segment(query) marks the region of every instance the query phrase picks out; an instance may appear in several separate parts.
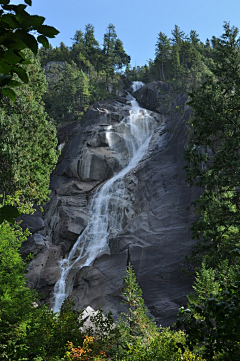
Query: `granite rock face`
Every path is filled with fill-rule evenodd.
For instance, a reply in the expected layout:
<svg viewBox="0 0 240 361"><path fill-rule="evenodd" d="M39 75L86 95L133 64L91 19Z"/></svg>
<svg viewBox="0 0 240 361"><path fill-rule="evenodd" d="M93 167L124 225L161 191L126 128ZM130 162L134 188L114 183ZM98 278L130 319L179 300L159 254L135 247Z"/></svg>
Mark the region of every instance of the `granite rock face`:
<svg viewBox="0 0 240 361"><path fill-rule="evenodd" d="M55 83L57 83L61 77L61 73L63 73L66 65L64 61L49 61L44 67L45 73L47 80L47 81L51 81Z"/></svg>
<svg viewBox="0 0 240 361"><path fill-rule="evenodd" d="M192 243L189 228L193 218L193 212L185 209L199 194L197 190L188 186L185 181L185 175L183 170L184 162L181 154L186 144L186 120L191 112L185 104L187 99L185 95L173 95L167 84L160 82L153 82L136 91L134 95L141 105L147 108L158 124L150 143L148 152L136 168L125 176L125 189L126 208L123 231L109 238L110 254L104 254L97 258L91 266L80 269L75 278L72 295L78 308L85 308L89 306L96 310L99 306L105 311L111 310L115 316L124 309L120 302L126 268L130 261L133 266L147 306L157 322L163 325L169 325L175 320L179 307L186 303L186 296L191 290L192 280L183 274L184 256L189 250ZM89 218L88 207L89 202L96 189L120 169L120 160L127 163L127 154L121 134L121 130L115 127L129 113L123 97L113 101L95 103L86 113L81 124L73 123L59 130L59 146L61 154L58 164L52 177L50 187L52 192L43 214L39 212L32 216L26 216L24 227L28 225L33 235L23 244L22 253L25 257L30 253L34 253L35 257L29 264L27 277L30 285L41 292L46 303L52 304L53 288L60 275L59 261L67 255L76 240L86 227ZM110 149L106 132L108 125L112 126L116 152Z"/></svg>

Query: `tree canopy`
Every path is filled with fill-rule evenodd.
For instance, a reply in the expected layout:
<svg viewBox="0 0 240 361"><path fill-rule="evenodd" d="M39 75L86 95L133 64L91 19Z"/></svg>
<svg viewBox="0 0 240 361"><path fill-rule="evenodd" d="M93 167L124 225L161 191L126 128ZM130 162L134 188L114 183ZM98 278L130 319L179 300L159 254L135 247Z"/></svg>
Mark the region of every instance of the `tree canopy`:
<svg viewBox="0 0 240 361"><path fill-rule="evenodd" d="M24 0L25 4L14 5L10 4L10 0L2 0L0 3L1 7L0 12L0 81L0 87L7 85L9 86L2 89L3 94L10 96L14 101L16 97L14 91L10 88L21 85L20 79L23 83L28 83L28 76L26 70L19 65L24 64L29 64L29 59L25 57L24 49L29 49L36 55L38 51L38 44L41 43L44 47L49 48L48 38L54 38L59 32L54 27L43 24L45 20L44 17L36 15L30 15L26 10L27 5L32 5L32 0ZM37 39L35 37L32 33L33 31L36 33ZM14 74L18 77L13 79Z"/></svg>
<svg viewBox="0 0 240 361"><path fill-rule="evenodd" d="M189 259L198 269L194 288L196 293L189 297L189 306L188 310L182 310L184 326L188 336L187 342L190 346L201 345L203 357L207 360L238 360L240 356L240 349L239 317L240 313L239 300L239 276L240 236L239 232L240 220L240 159L239 155L240 133L240 118L239 114L240 104L240 40L237 27L230 27L230 23L225 23L223 36L219 39L215 39L214 47L216 63L211 66L211 75L206 76L206 81L198 88L191 92L189 104L193 108L193 113L189 123L190 130L188 147L183 156L188 163L186 169L188 183L202 188L203 194L193 203L197 217L192 226L192 234L196 244Z"/></svg>

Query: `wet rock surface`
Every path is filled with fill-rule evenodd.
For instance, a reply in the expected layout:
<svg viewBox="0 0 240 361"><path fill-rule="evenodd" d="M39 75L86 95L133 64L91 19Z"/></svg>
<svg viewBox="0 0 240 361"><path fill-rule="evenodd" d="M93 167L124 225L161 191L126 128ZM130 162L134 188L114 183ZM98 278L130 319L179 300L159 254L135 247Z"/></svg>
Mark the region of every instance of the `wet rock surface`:
<svg viewBox="0 0 240 361"><path fill-rule="evenodd" d="M125 197L126 206L124 218L124 229L116 235L112 234L109 240L110 254L104 254L97 258L91 266L82 268L75 277L72 295L78 308L90 306L95 309L100 307L105 311L112 311L115 316L122 310L121 295L126 268L129 262L133 265L147 306L157 322L163 325L169 325L175 320L179 307L186 303L186 296L191 290L191 279L186 277L182 271L185 255L189 250L192 243L189 228L193 218L193 212L185 209L198 195L198 191L185 183L184 162L181 154L186 144L187 139L185 122L190 113L185 104L187 96L171 94L167 84L160 82L153 82L133 93L142 106L146 107L158 123L149 146L149 151L136 168L125 176ZM50 200L44 207L44 213L38 212L31 216L25 216L23 224L31 230L32 236L23 244L22 253L24 257L31 253L36 257L29 263L27 277L30 286L40 291L44 301L52 305L53 288L60 275L59 261L67 255L76 240L86 227L89 217L88 208L89 202L94 192L122 166L120 160L127 163L127 154L121 134L121 127L115 127L129 113L123 97L113 101L95 103L86 113L80 124L74 122L58 130L61 155L50 184L51 193ZM111 148L105 132L110 124L114 135L111 139L115 142L115 152ZM166 96L169 100L166 106Z"/></svg>

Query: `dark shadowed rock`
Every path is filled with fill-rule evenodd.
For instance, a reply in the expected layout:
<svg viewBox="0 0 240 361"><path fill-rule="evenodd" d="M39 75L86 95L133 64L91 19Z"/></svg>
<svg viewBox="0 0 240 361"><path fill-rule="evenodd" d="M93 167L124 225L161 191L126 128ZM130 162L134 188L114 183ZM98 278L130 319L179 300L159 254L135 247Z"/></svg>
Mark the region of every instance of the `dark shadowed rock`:
<svg viewBox="0 0 240 361"><path fill-rule="evenodd" d="M181 94L172 92L170 85L164 82L160 81L154 81L148 84L134 92L133 95L142 107L149 109L164 115L173 114L177 111L185 112L184 111L185 104L187 100L187 94Z"/></svg>
<svg viewBox="0 0 240 361"><path fill-rule="evenodd" d="M33 233L40 230L44 228L44 221L43 221L41 212L35 212L35 214L33 215L25 215L21 216L21 221L22 219L21 226L24 230L28 228L28 230L32 233Z"/></svg>

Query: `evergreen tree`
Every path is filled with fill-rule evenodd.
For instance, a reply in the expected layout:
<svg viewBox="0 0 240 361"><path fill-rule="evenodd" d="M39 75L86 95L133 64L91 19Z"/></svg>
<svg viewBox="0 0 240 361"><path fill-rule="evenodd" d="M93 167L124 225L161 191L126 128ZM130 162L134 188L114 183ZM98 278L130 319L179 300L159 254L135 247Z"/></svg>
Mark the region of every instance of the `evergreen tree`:
<svg viewBox="0 0 240 361"><path fill-rule="evenodd" d="M14 103L7 98L3 98L0 111L0 180L2 191L8 194L12 194L16 191L22 191L23 198L30 199L40 202L47 199L49 182L49 177L57 161L57 154L55 149L57 141L55 128L47 119L41 100L42 95L46 88L46 80L40 65L39 61L28 52L28 56L31 60L31 64L26 66L26 71L30 82L20 88L16 88L17 99Z"/></svg>
<svg viewBox="0 0 240 361"><path fill-rule="evenodd" d="M70 59L70 52L68 47L62 42L60 44L59 50L59 54L61 54L61 56L60 56L55 60L60 61L64 61L68 62Z"/></svg>
<svg viewBox="0 0 240 361"><path fill-rule="evenodd" d="M166 80L164 70L164 65L168 63L170 59L170 53L171 49L170 40L164 33L160 32L158 36L158 39L156 45L156 50L155 54L156 58L155 57L155 62L158 66L159 70L159 78L164 81Z"/></svg>
<svg viewBox="0 0 240 361"><path fill-rule="evenodd" d="M108 91L108 80L111 75L113 75L115 63L116 63L115 48L115 47L117 36L114 25L113 24L109 24L104 35L103 51L105 63L106 77L106 88Z"/></svg>
<svg viewBox="0 0 240 361"><path fill-rule="evenodd" d="M117 69L122 69L123 66L128 66L131 60L130 56L125 52L122 41L120 39L116 39L115 48L114 50L116 59L115 60L115 67L117 67Z"/></svg>
<svg viewBox="0 0 240 361"><path fill-rule="evenodd" d="M212 68L213 75L209 75L201 87L190 93L190 104L194 110L194 116L190 119L191 134L188 147L183 157L189 162L186 168L188 181L204 189L204 193L194 204L199 217L192 226L193 237L199 241L194 252L195 257L199 260L205 253L207 256L206 261L209 266L216 266L221 260L228 259L233 263L234 259L232 252L239 244L239 191L238 187L240 180L240 159L238 155L240 139L240 121L239 112L240 78L238 70L240 64L239 41L237 37L238 29L230 27L228 23L224 25L225 32L222 37L217 43L216 54L219 63Z"/></svg>
<svg viewBox="0 0 240 361"><path fill-rule="evenodd" d="M177 86L179 86L179 81L181 77L182 73L181 60L181 55L182 45L185 35L186 34L182 31L180 29L176 24L174 30L171 31L172 36L171 40L172 44L171 61L172 65L173 81L175 81ZM182 52L183 56L182 59L183 64L184 62L184 52Z"/></svg>
<svg viewBox="0 0 240 361"><path fill-rule="evenodd" d="M194 113L189 123L191 128L189 144L184 156L188 163L186 167L187 173L187 179L191 184L203 188L203 193L199 199L193 203L198 217L192 227L192 236L198 241L189 260L197 266L204 256L204 266L197 274L197 281L195 285L196 297L190 297L190 310L183 310L182 314L186 317L182 320L188 336L188 342L191 347L200 344L203 351L203 355L206 360L238 360L240 355L240 334L238 325L240 312L239 302L240 288L239 252L240 240L239 228L240 222L240 192L239 188L240 178L240 160L239 155L240 133L240 118L239 114L240 104L240 40L237 27L230 28L229 22L224 24L224 33L220 39L215 39L215 55L218 63L211 67L212 74L206 76L206 80L198 89L191 91L189 104L194 108Z"/></svg>
<svg viewBox="0 0 240 361"><path fill-rule="evenodd" d="M87 24L85 27L84 42L84 46L85 58L89 60L90 63L95 67L97 67L97 64L99 60L100 53L99 44L94 35L94 28L92 24Z"/></svg>
<svg viewBox="0 0 240 361"><path fill-rule="evenodd" d="M84 35L82 31L81 30L77 30L75 33L74 37L71 39L73 40L73 44L71 48L71 57L72 61L77 64L80 69L84 64L84 62L85 58L83 54L84 50Z"/></svg>
<svg viewBox="0 0 240 361"><path fill-rule="evenodd" d="M146 339L152 334L152 338L157 329L155 324L153 320L151 320L147 314L148 310L144 303L142 296L142 291L137 282L136 276L131 265L129 265L127 269L127 275L124 279L124 291L122 294L125 298L124 302L128 307L128 311L122 314L124 317L124 328L130 333L129 337L133 339L140 335L144 336Z"/></svg>
<svg viewBox="0 0 240 361"><path fill-rule="evenodd" d="M49 82L49 86L51 94L51 99L47 98L49 106L48 111L49 115L58 123L69 121L80 120L89 103L90 92L89 91L89 80L85 73L81 69L80 72L73 62L71 64L65 63L65 67L58 75L58 81L56 82L54 78Z"/></svg>
<svg viewBox="0 0 240 361"><path fill-rule="evenodd" d="M199 44L200 41L199 36L195 30L191 30L190 32L190 36L191 42L195 47Z"/></svg>

